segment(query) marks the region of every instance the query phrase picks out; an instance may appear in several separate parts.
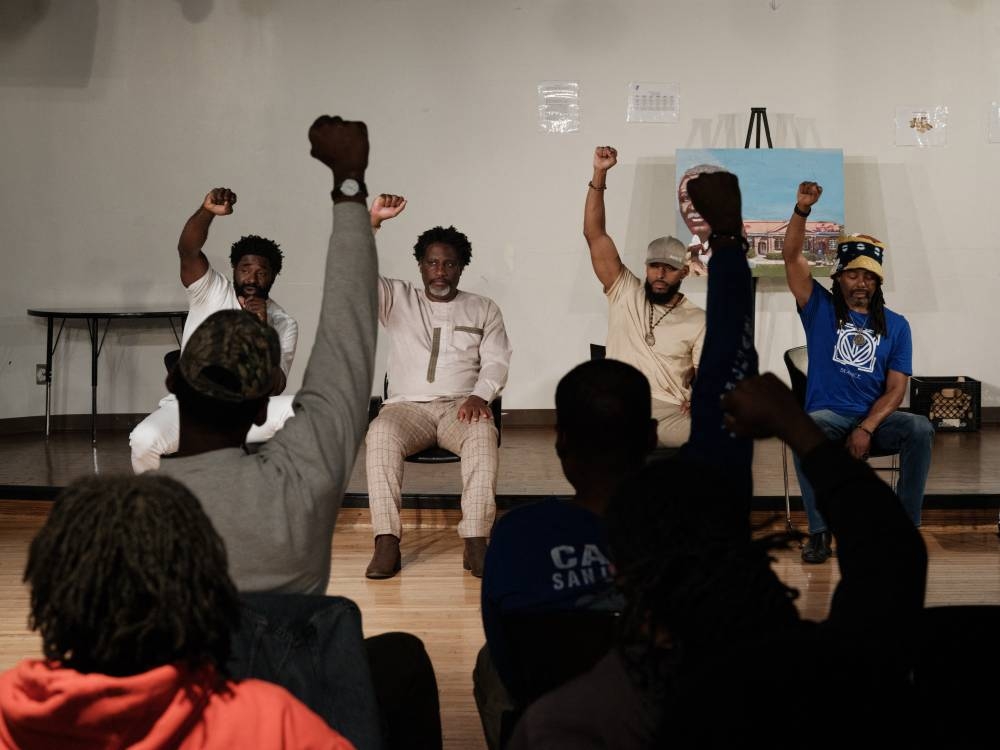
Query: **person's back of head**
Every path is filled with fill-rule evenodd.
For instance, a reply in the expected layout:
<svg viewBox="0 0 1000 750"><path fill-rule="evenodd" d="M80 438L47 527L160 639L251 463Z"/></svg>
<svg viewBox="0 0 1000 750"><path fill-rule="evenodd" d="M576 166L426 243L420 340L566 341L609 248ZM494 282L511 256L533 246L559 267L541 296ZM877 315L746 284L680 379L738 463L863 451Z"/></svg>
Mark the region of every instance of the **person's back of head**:
<svg viewBox="0 0 1000 750"><path fill-rule="evenodd" d="M58 495L47 521L31 543L24 579L31 586L31 627L41 633L45 658L80 672L123 676L141 674L161 665L181 663L192 668L212 666L223 675L230 650L230 635L239 618L239 605L235 586L229 578L225 546L195 497L181 484L166 477L147 474L133 477L89 478L75 482Z"/></svg>
<svg viewBox="0 0 1000 750"><path fill-rule="evenodd" d="M618 584L626 599L621 639L627 667L637 682L653 693L652 700L663 703L661 741L683 744L737 740L741 732L752 733L744 722L744 708L758 698L749 686L758 685L763 692L787 681L786 666L774 661L773 645L794 637L801 624L794 602L798 592L785 586L771 569L770 549L788 544L784 535L751 541L738 517L732 478L683 456L652 463L622 486L606 510L608 536ZM727 722L716 721L719 715L727 716Z"/></svg>
<svg viewBox="0 0 1000 750"><path fill-rule="evenodd" d="M729 478L704 465L680 456L651 464L623 485L610 503L606 515L609 541L618 579L628 603L627 624L646 633L658 629L687 648L714 648L734 637L751 637L799 622L794 600L798 593L784 585L771 570L769 550L788 541L783 536L751 541L743 533Z"/></svg>
<svg viewBox="0 0 1000 750"><path fill-rule="evenodd" d="M575 486L581 474L616 472L621 473L639 468L656 441L656 422L652 419L650 387L645 376L632 366L613 359L591 360L577 366L560 380L555 395L557 418L557 449L568 479Z"/></svg>
<svg viewBox="0 0 1000 750"><path fill-rule="evenodd" d="M243 310L224 310L209 316L192 334L167 382L169 390L177 396L181 417L181 443L192 429L204 432L232 434L239 443L253 422L262 423L280 359L280 344L275 330Z"/></svg>

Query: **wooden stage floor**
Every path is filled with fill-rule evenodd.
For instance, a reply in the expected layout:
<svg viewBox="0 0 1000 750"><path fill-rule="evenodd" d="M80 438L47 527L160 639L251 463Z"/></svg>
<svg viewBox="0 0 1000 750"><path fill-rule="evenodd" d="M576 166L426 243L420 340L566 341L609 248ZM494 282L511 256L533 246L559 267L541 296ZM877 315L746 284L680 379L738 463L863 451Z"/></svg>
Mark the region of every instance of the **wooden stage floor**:
<svg viewBox="0 0 1000 750"><path fill-rule="evenodd" d="M0 498L21 499L47 499L73 479L86 474L130 472L127 432L119 431L100 432L96 447L92 446L87 432L55 432L47 442L41 434L0 435ZM937 510L974 512L971 517L959 515L957 521L985 523L1000 504L1000 425L987 425L976 433L940 433L936 435L925 506L933 516ZM554 430L550 427L504 427L497 495L502 507L547 496L573 493L562 474L554 447ZM461 488L459 469L456 465L407 465L403 489L410 507L456 507ZM756 508L781 508L784 494L780 443L776 439L757 442L754 463ZM362 450L350 480L345 507L367 507L367 491ZM793 498L800 492L789 460L790 487ZM798 501L793 499L793 508L799 508Z"/></svg>
<svg viewBox="0 0 1000 750"><path fill-rule="evenodd" d="M329 593L348 596L361 606L366 636L399 629L413 633L423 640L436 670L440 693L445 745L449 750L482 750L485 746L472 694L471 675L477 653L484 641L479 608L479 581L461 569L461 542L456 534L457 512L445 511L417 518L417 511L404 511L403 572L388 581L369 581L362 576L373 547L365 508L343 510L334 537ZM921 531L928 547L930 562L926 604L1000 604L1000 543L991 526L948 525L925 525ZM29 542L46 517L49 502L0 501L0 668L5 670L24 657L37 657L40 652L38 637L27 630L28 592L20 582ZM836 562L811 567L800 562L797 550L779 551L774 569L783 580L801 592L797 604L804 617L824 619L839 572ZM794 689L802 676L789 674L789 689Z"/></svg>
<svg viewBox="0 0 1000 750"><path fill-rule="evenodd" d="M404 490L408 495L404 512L403 573L387 581L369 581L362 576L373 547L366 506L364 466L361 460L355 468L334 537L329 593L348 596L360 604L367 636L393 630L408 630L423 639L434 664L439 684L446 749L477 750L485 747L472 695L471 671L484 640L479 609L479 582L461 569L461 543L456 534L460 480L457 466L407 466ZM1000 603L1000 541L994 532L1000 494L1000 429L989 425L977 434L937 434L922 533L930 553L927 605ZM102 433L95 451L87 433L57 433L47 442L39 435L0 436L0 498L0 533L0 669L8 668L21 658L39 655L38 637L27 629L28 593L20 581L29 542L46 517L50 503L43 501L77 475L129 471L127 433ZM554 451L553 429L505 427L498 495L501 507L544 496L570 494ZM824 619L839 572L835 560L820 566L804 565L795 549L777 553L776 574L801 593L796 605L807 619ZM782 506L783 487L780 443L763 440L755 452L756 524L772 520L772 529L781 525L773 510ZM803 527L803 514L795 509L793 520ZM789 675L789 688L793 690L800 676ZM791 471L792 495L799 494Z"/></svg>

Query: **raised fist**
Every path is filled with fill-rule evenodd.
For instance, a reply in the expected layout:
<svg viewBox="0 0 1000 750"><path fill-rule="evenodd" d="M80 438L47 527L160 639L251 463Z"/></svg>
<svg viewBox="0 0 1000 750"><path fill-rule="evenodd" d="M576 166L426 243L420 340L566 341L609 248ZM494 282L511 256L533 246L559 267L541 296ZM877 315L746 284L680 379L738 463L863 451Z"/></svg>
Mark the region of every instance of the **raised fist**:
<svg viewBox="0 0 1000 750"><path fill-rule="evenodd" d="M593 165L595 169L607 171L616 165L617 161L617 151L614 147L608 146L600 146L595 148Z"/></svg>
<svg viewBox="0 0 1000 750"><path fill-rule="evenodd" d="M817 182L805 181L799 184L796 201L798 206L801 211L805 212L813 205L818 202L824 189Z"/></svg>
<svg viewBox="0 0 1000 750"><path fill-rule="evenodd" d="M311 155L329 167L340 178L363 176L368 163L369 145L366 123L359 121L346 121L337 116L322 115L311 126L308 134L311 145Z"/></svg>
<svg viewBox="0 0 1000 750"><path fill-rule="evenodd" d="M203 202L203 208L215 215L220 216L232 214L237 200L236 194L228 188L224 187L218 187L211 190L206 196Z"/></svg>
<svg viewBox="0 0 1000 750"><path fill-rule="evenodd" d="M687 183L687 193L697 211L710 227L713 233L735 235L741 235L743 231L741 196L738 178L730 172L721 171L697 175Z"/></svg>
<svg viewBox="0 0 1000 750"><path fill-rule="evenodd" d="M374 200L370 208L371 222L373 227L377 227L384 221L396 217L405 209L407 202L404 196L389 194L380 194Z"/></svg>

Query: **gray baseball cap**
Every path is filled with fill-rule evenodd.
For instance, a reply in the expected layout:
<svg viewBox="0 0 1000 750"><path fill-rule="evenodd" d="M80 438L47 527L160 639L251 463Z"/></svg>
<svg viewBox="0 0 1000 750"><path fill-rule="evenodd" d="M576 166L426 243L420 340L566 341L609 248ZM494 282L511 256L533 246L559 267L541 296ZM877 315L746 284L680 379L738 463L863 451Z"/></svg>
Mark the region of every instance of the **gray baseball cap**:
<svg viewBox="0 0 1000 750"><path fill-rule="evenodd" d="M653 240L648 246L645 264L658 263L664 263L678 270L685 267L687 255L687 249L681 241L671 236L665 236Z"/></svg>

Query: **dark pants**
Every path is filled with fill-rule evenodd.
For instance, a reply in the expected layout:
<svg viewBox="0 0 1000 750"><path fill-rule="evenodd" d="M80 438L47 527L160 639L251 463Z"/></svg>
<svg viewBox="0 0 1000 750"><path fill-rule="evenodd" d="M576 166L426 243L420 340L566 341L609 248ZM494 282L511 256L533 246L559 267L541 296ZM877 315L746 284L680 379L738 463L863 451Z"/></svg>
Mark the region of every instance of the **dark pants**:
<svg viewBox="0 0 1000 750"><path fill-rule="evenodd" d="M441 733L437 687L432 666L421 641L408 633L391 633L364 640L362 634L360 612L355 604L347 598L291 594L242 594L241 599L241 625L233 640L233 653L228 666L234 679L257 678L283 686L361 750L398 747L441 748Z"/></svg>
<svg viewBox="0 0 1000 750"><path fill-rule="evenodd" d="M438 690L432 664L420 639L408 633L394 632L365 639L370 670L378 704L382 717L384 745L388 750L407 748L432 750L442 748L442 736Z"/></svg>

